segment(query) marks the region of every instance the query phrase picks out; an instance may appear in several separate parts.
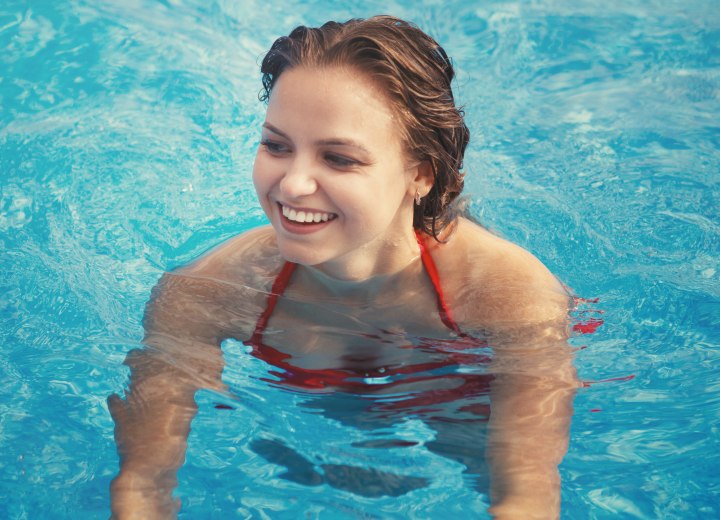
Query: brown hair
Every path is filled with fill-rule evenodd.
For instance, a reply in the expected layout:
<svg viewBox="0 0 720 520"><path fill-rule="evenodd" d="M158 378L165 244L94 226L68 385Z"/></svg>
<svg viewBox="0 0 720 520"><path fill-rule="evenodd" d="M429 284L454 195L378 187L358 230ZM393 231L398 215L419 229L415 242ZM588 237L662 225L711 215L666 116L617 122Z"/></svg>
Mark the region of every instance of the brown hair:
<svg viewBox="0 0 720 520"><path fill-rule="evenodd" d="M460 171L469 136L462 109L456 106L451 87L454 71L452 64L443 48L433 39L412 23L391 16L377 16L367 19L353 19L343 23L329 21L319 28L297 27L289 35L278 38L264 58L261 66L263 89L260 95L261 101L267 101L277 80L285 70L298 66L351 66L367 74L382 85L402 123L403 140L413 160L427 161L432 169L434 180L431 190L414 209L414 227L421 230L439 240L438 234L456 222L456 214L451 209L451 204L464 188L463 175Z"/></svg>

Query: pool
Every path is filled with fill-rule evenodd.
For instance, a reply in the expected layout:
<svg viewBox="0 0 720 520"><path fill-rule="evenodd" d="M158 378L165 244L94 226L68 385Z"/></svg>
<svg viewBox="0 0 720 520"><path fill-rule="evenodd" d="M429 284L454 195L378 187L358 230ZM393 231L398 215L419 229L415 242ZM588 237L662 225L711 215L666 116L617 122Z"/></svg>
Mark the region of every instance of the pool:
<svg viewBox="0 0 720 520"><path fill-rule="evenodd" d="M109 484L118 467L106 397L124 388L128 373L121 361L141 341L143 307L162 272L189 261L226 238L266 222L253 194L250 172L264 107L258 101L258 59L276 37L295 26L386 12L413 20L442 43L458 67L457 95L466 108L472 139L466 162L471 213L488 227L532 251L583 300L576 313L576 367L585 384L576 397L569 452L561 465L563 518L720 518L720 383L718 379L720 315L720 188L720 14L711 0L665 1L424 2L420 3L283 2L166 0L44 2L11 0L0 7L0 330L0 518L108 518ZM437 434L412 417L372 431L319 414L316 396L286 391L264 381L268 368L236 342L228 341L226 375L239 400L202 391L177 494L184 501L180 518L484 518L488 497L471 489L461 464L427 449ZM345 464L417 477L428 483L398 496L366 496L320 482L299 483L281 477L286 468L267 460L284 448L282 442L252 444L257 439L281 439L312 468Z"/></svg>

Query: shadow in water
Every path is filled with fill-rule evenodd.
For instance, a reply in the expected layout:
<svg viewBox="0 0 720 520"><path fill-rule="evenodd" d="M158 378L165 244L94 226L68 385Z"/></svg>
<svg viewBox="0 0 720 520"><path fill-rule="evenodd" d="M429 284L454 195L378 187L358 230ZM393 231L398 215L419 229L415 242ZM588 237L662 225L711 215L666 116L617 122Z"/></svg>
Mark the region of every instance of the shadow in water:
<svg viewBox="0 0 720 520"><path fill-rule="evenodd" d="M312 486L327 484L334 488L371 498L386 496L397 497L417 489L425 487L429 483L428 479L417 477L399 475L374 469L338 464L324 464L317 466L278 440L259 439L251 442L251 447L256 453L272 463L285 467L287 471L278 477L303 485Z"/></svg>

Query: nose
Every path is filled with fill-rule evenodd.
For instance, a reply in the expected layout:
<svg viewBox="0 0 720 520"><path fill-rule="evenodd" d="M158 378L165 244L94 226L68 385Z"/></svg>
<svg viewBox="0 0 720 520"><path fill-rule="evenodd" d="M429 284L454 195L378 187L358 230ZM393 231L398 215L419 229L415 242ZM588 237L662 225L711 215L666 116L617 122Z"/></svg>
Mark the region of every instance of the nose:
<svg viewBox="0 0 720 520"><path fill-rule="evenodd" d="M307 160L303 160L301 157L297 157L287 164L286 170L280 183L280 189L283 195L289 199L294 199L313 194L317 189L317 183L312 166Z"/></svg>

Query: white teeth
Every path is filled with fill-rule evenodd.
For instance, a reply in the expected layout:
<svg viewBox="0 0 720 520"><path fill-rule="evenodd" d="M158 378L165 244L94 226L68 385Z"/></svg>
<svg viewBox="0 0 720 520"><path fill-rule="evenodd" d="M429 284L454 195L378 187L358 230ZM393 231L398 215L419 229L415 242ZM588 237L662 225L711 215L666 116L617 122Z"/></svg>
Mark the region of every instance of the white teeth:
<svg viewBox="0 0 720 520"><path fill-rule="evenodd" d="M282 214L289 220L301 223L311 223L326 222L332 218L332 214L328 213L320 212L298 211L283 205L282 206Z"/></svg>

